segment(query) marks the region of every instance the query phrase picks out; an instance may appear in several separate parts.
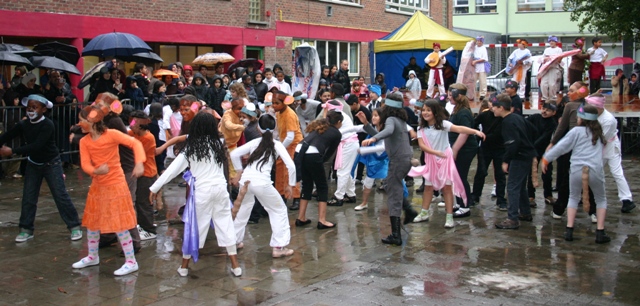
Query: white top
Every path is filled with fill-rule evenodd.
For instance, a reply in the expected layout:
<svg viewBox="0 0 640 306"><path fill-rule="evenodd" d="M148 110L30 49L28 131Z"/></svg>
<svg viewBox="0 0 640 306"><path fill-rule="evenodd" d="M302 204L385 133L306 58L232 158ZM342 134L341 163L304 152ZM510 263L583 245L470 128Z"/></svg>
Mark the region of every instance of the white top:
<svg viewBox="0 0 640 306"><path fill-rule="evenodd" d="M588 49L587 48L587 53L591 54L590 55L590 62L602 62L602 61L608 54L603 48L599 48L595 49L592 47Z"/></svg>
<svg viewBox="0 0 640 306"><path fill-rule="evenodd" d="M349 138L353 136L356 132L351 130L354 126L352 119L348 116L344 115L343 118L342 125L340 129L341 133L343 131L341 140L344 140Z"/></svg>
<svg viewBox="0 0 640 306"><path fill-rule="evenodd" d="M486 48L486 46L482 45L484 46L476 46L474 51L473 54L473 58L474 60L483 59L488 62L488 54ZM478 73L485 72L485 62L475 63L475 72Z"/></svg>
<svg viewBox="0 0 640 306"><path fill-rule="evenodd" d="M562 49L560 47L556 47L552 48L553 47L549 47L547 48L546 48L541 59L542 60L543 60L547 57L558 55L563 53ZM561 60L558 64L559 66L563 65L563 63Z"/></svg>
<svg viewBox="0 0 640 306"><path fill-rule="evenodd" d="M446 63L446 57L442 57L444 58L441 58L437 66L436 64L435 68L439 68L439 69L443 68L444 63ZM431 61L429 60L429 56L426 56L424 60L425 64L429 64ZM441 51L435 52L435 51L429 54L430 55L436 53L440 56Z"/></svg>
<svg viewBox="0 0 640 306"><path fill-rule="evenodd" d="M288 95L292 95L293 93L289 84L284 81L284 78L282 82L280 82L276 80L276 82L279 86L280 87L280 91L287 93Z"/></svg>
<svg viewBox="0 0 640 306"><path fill-rule="evenodd" d="M275 160L271 157L263 164L259 161L254 162L246 167L243 172L239 182L242 186L247 179L251 185L259 186L266 185L272 185L271 176L271 171ZM229 154L235 169L243 169L242 164L241 157L247 154L253 153L257 148L262 140L262 138L257 138L237 148ZM283 144L278 141L274 141L274 147L277 154L276 158L280 157L284 163L288 170L289 180L289 186L296 186L296 171L294 163Z"/></svg>
<svg viewBox="0 0 640 306"><path fill-rule="evenodd" d="M312 121L316 119L316 112L317 106L321 104L321 102L311 99L307 99L306 101L305 109L302 109L301 105L297 106L296 113L298 116L302 132L305 137L307 134L305 131L308 124Z"/></svg>
<svg viewBox="0 0 640 306"><path fill-rule="evenodd" d="M159 120L157 121L159 128L159 140L166 142L166 133L165 131L166 129L164 125L164 120Z"/></svg>
<svg viewBox="0 0 640 306"><path fill-rule="evenodd" d="M432 149L443 152L448 148L450 148L448 133L453 125L449 120L443 120L442 124L444 129L440 130L431 127L427 128L425 132L429 143ZM417 133L417 137L421 139L423 135L423 127L419 127Z"/></svg>
<svg viewBox="0 0 640 306"><path fill-rule="evenodd" d="M608 141L604 148L603 154L603 158L611 158L616 156L620 154L619 147L619 140L617 136L618 131L617 126L618 123L616 119L611 113L606 110L604 110L602 114L599 115L598 120L603 130L604 137ZM618 151L615 150L617 144Z"/></svg>
<svg viewBox="0 0 640 306"><path fill-rule="evenodd" d="M179 111L174 113L169 105L165 105L164 107L163 105L163 115L162 126L165 130L169 130L171 129L170 120L171 116L172 116L179 122L177 123L181 125L183 119L182 116ZM174 146L171 146L167 148L167 157L171 158L175 158L174 149L173 151ZM160 134L161 134L165 135L165 140L166 142L166 134L162 129ZM173 137L177 136L179 135L173 135L175 136Z"/></svg>
<svg viewBox="0 0 640 306"><path fill-rule="evenodd" d="M209 155L209 159L198 161L194 159L190 161L190 171L196 180L195 187L197 191L203 187L209 187L215 185L225 185L226 187L227 182L224 176L223 167L215 161L215 154L212 149ZM181 152L164 172L149 189L154 193L157 193L167 182L175 177L185 170L189 165L185 153Z"/></svg>
<svg viewBox="0 0 640 306"><path fill-rule="evenodd" d="M519 49L514 50L508 59L510 60L514 59L519 60L526 56L530 56L522 62L525 66L531 62L531 54L529 49L521 49L517 48Z"/></svg>

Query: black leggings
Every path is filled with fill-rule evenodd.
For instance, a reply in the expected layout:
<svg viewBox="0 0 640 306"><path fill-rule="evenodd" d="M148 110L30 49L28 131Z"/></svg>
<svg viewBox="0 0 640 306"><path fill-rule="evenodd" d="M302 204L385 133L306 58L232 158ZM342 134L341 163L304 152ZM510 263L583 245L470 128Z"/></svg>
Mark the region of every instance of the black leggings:
<svg viewBox="0 0 640 306"><path fill-rule="evenodd" d="M328 185L324 167L323 158L319 153L312 153L310 154L305 154L302 164L301 199L311 200L314 184L315 184L319 202L328 202Z"/></svg>
<svg viewBox="0 0 640 306"><path fill-rule="evenodd" d="M456 201L461 207L465 207L473 206L474 202L469 183L468 178L469 169L474 158L477 152L477 148L472 150L460 150L457 155L455 162L456 167L459 175L464 187L467 198L467 205L465 205L462 198L456 197Z"/></svg>

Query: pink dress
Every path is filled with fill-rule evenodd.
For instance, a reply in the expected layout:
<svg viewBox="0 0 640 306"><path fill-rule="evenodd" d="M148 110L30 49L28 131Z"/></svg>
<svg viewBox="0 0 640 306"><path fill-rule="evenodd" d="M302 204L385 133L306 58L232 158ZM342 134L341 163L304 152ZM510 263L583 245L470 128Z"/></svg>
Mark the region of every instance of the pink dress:
<svg viewBox="0 0 640 306"><path fill-rule="evenodd" d="M446 156L445 158L441 158L435 155L425 153L425 165L423 166L412 167L408 175L412 177L417 177L421 176L432 184L434 190L440 190L446 185L452 185L452 188L454 196L462 198L465 204L467 202L467 198L464 186L458 173L453 157L451 148L449 146L444 152ZM431 149L432 149L424 128L421 130L423 143ZM448 135L446 130L442 130L444 135Z"/></svg>

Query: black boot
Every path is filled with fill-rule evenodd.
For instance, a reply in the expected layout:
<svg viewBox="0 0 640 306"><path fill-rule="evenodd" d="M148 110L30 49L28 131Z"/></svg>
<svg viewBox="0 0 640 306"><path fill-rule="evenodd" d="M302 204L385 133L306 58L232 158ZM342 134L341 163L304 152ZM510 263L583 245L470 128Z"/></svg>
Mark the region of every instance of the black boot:
<svg viewBox="0 0 640 306"><path fill-rule="evenodd" d="M596 230L596 238L595 242L599 244L611 242L611 238L605 233L604 229L600 230Z"/></svg>
<svg viewBox="0 0 640 306"><path fill-rule="evenodd" d="M293 211L298 210L299 210L300 198L294 198L292 204L289 208L289 209Z"/></svg>
<svg viewBox="0 0 640 306"><path fill-rule="evenodd" d="M566 227L564 239L566 240L564 241L573 241L573 232L574 228L570 227Z"/></svg>
<svg viewBox="0 0 640 306"><path fill-rule="evenodd" d="M390 217L392 233L386 238L384 238L380 241L385 244L390 244L400 246L402 245L400 217L394 217L392 216Z"/></svg>
<svg viewBox="0 0 640 306"><path fill-rule="evenodd" d="M412 222L419 213L413 209L409 202L405 197L403 200L404 219L403 224L405 225Z"/></svg>

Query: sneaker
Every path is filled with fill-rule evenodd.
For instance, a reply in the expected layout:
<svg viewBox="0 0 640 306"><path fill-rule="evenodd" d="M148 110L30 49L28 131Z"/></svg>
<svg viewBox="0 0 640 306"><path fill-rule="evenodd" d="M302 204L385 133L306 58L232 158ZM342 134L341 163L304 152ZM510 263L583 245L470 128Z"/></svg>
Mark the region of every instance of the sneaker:
<svg viewBox="0 0 640 306"><path fill-rule="evenodd" d="M416 223L422 222L424 221L428 221L428 220L430 216L430 211L428 210L424 210L424 209L414 218L413 222Z"/></svg>
<svg viewBox="0 0 640 306"><path fill-rule="evenodd" d="M446 205L444 201L440 201L442 202L438 202L437 206L440 207L445 207Z"/></svg>
<svg viewBox="0 0 640 306"><path fill-rule="evenodd" d="M458 218L469 217L470 215L470 209L468 208L460 208L460 209L454 212L453 214L453 218Z"/></svg>
<svg viewBox="0 0 640 306"><path fill-rule="evenodd" d="M15 173L11 176L15 179L19 179L23 177L22 175L18 173Z"/></svg>
<svg viewBox="0 0 640 306"><path fill-rule="evenodd" d="M180 267L177 270L178 274L182 277L184 277L188 276L188 272L189 272L188 268L184 268Z"/></svg>
<svg viewBox="0 0 640 306"><path fill-rule="evenodd" d="M114 271L114 275L117 276L122 276L138 271L139 267L137 262L133 264L126 262L125 263L121 268L117 269L119 270Z"/></svg>
<svg viewBox="0 0 640 306"><path fill-rule="evenodd" d="M242 275L242 269L239 267L235 268L231 268L231 272L232 272L234 276L239 277Z"/></svg>
<svg viewBox="0 0 640 306"><path fill-rule="evenodd" d="M436 196L433 197L431 203L436 203L443 202L444 199L443 199L442 195L440 195L436 197Z"/></svg>
<svg viewBox="0 0 640 306"><path fill-rule="evenodd" d="M156 234L148 232L142 228L138 225L138 229L140 236L141 241L156 239Z"/></svg>
<svg viewBox="0 0 640 306"><path fill-rule="evenodd" d="M289 256L293 255L294 251L294 250L283 247L282 248L274 247L272 251L272 256L273 258L277 258Z"/></svg>
<svg viewBox="0 0 640 306"><path fill-rule="evenodd" d="M327 202L328 207L329 206L341 206L343 205L343 201L342 199L338 199L334 197Z"/></svg>
<svg viewBox="0 0 640 306"><path fill-rule="evenodd" d="M518 229L519 227L519 221L509 219L505 219L505 220L498 222L495 223L495 227L499 229Z"/></svg>
<svg viewBox="0 0 640 306"><path fill-rule="evenodd" d="M491 193L491 197L497 197L496 188L496 184L493 184L493 187Z"/></svg>
<svg viewBox="0 0 640 306"><path fill-rule="evenodd" d="M368 208L368 204L361 204L354 207L355 212L356 211L360 211L364 210Z"/></svg>
<svg viewBox="0 0 640 306"><path fill-rule="evenodd" d="M80 229L76 229L71 231L70 239L73 241L81 240L83 236L83 234L81 230Z"/></svg>
<svg viewBox="0 0 640 306"><path fill-rule="evenodd" d="M99 263L99 256L95 258L92 261L88 256L81 259L81 260L77 262L72 265L72 268L77 269L79 269L91 266L98 265Z"/></svg>
<svg viewBox="0 0 640 306"><path fill-rule="evenodd" d="M590 215L591 221L593 224L597 223L597 218L595 214L592 214Z"/></svg>
<svg viewBox="0 0 640 306"><path fill-rule="evenodd" d="M25 232L21 232L16 236L15 241L16 242L21 243L33 238L34 236L35 235Z"/></svg>
<svg viewBox="0 0 640 306"><path fill-rule="evenodd" d="M621 212L624 213L629 213L637 206L630 200L624 200L622 201L622 205Z"/></svg>
<svg viewBox="0 0 640 306"><path fill-rule="evenodd" d="M562 219L562 215L558 215L553 212L552 213L551 215L553 219L560 220Z"/></svg>
<svg viewBox="0 0 640 306"><path fill-rule="evenodd" d="M446 217L446 221L444 227L447 228L453 228L455 224L453 219L453 215L451 214L447 214Z"/></svg>
<svg viewBox="0 0 640 306"><path fill-rule="evenodd" d="M508 209L507 205L505 204L507 203L502 203L504 204L498 204L498 210L503 211L507 211Z"/></svg>
<svg viewBox="0 0 640 306"><path fill-rule="evenodd" d="M453 205L453 210L454 212L459 210L460 209L460 205L456 203Z"/></svg>

